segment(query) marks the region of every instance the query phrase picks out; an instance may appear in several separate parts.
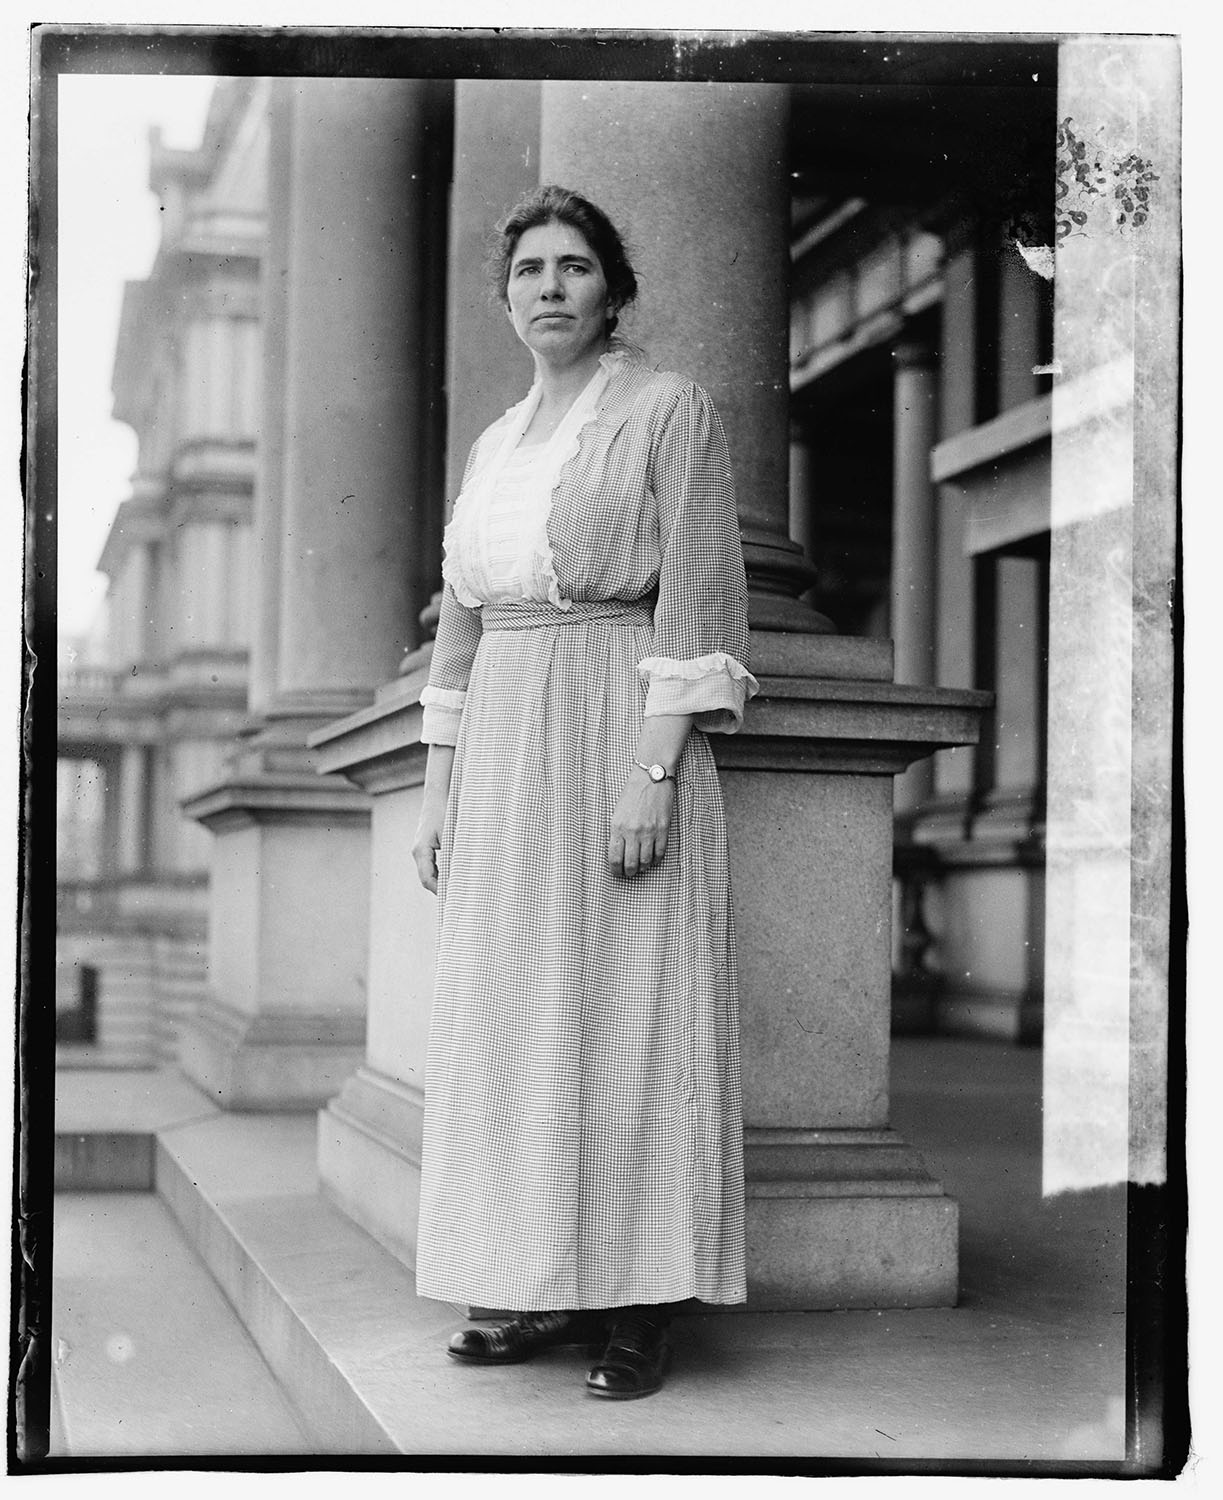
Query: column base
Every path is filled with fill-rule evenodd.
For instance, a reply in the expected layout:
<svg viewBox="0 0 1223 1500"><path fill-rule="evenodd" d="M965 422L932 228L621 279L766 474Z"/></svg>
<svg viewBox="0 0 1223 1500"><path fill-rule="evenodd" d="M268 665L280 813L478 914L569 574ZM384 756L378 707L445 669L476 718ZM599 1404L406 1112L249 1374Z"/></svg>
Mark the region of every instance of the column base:
<svg viewBox="0 0 1223 1500"><path fill-rule="evenodd" d="M303 1011L249 1016L212 997L185 1023L180 1044L180 1067L212 1101L229 1110L298 1112L317 1107L336 1092L364 1057L364 1017Z"/></svg>
<svg viewBox="0 0 1223 1500"><path fill-rule="evenodd" d="M744 557L749 585L748 612L752 630L777 630L821 635L837 633L835 623L798 598L816 581L816 571L804 555L801 547L782 533L757 525L747 524L742 527Z"/></svg>
<svg viewBox="0 0 1223 1500"><path fill-rule="evenodd" d="M918 1154L892 1130L750 1130L745 1130L748 1310L812 1310L956 1305L958 1290L958 1205L928 1173Z"/></svg>
<svg viewBox="0 0 1223 1500"><path fill-rule="evenodd" d="M346 1080L341 1090L318 1115L318 1162L321 1188L336 1205L404 1264L414 1265L419 1205L424 1092L364 1065Z"/></svg>
<svg viewBox="0 0 1223 1500"><path fill-rule="evenodd" d="M833 621L796 597L753 590L749 595L748 608L749 625L753 631L771 631L818 635L834 635L838 632Z"/></svg>

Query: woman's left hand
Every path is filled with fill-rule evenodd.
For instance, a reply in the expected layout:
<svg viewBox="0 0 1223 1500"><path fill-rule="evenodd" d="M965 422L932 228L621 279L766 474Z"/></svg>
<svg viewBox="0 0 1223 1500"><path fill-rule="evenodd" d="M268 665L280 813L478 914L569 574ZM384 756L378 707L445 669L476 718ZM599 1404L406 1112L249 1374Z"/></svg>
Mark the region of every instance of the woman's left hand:
<svg viewBox="0 0 1223 1500"><path fill-rule="evenodd" d="M613 813L608 849L608 858L613 875L630 878L660 862L665 854L675 795L675 782L669 779L655 783L643 772L633 771L622 790Z"/></svg>

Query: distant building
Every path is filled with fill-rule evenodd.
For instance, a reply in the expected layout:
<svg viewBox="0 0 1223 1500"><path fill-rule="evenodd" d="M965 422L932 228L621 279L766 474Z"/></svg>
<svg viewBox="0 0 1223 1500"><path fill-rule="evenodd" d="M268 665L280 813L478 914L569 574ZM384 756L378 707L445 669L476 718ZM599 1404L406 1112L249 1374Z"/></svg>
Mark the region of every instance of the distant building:
<svg viewBox="0 0 1223 1500"><path fill-rule="evenodd" d="M80 1064L152 1064L176 1059L179 1022L203 998L209 838L179 811L180 799L216 778L246 716L252 569L251 509L259 403L258 281L264 226L267 85L242 81L218 85L198 151L172 151L152 134L150 180L164 213L161 243L149 279L126 285L114 374L114 415L134 428L140 445L131 493L118 509L98 566L109 578L107 639L60 662L58 866L57 1023L61 1060Z"/></svg>

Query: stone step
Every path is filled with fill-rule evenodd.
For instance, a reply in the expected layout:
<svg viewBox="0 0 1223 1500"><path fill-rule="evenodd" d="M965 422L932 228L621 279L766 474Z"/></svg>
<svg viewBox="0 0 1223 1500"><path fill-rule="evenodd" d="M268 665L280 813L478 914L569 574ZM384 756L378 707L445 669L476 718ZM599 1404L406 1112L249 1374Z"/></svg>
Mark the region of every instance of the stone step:
<svg viewBox="0 0 1223 1500"><path fill-rule="evenodd" d="M133 1131L68 1133L56 1131L54 1153L54 1186L56 1192L98 1193L103 1192L150 1192L154 1186L154 1138L153 1133Z"/></svg>
<svg viewBox="0 0 1223 1500"><path fill-rule="evenodd" d="M246 1331L162 1202L152 1194L103 1194L57 1194L54 1229L52 1457L80 1458L171 1455L306 1454L314 1444Z"/></svg>
<svg viewBox="0 0 1223 1500"><path fill-rule="evenodd" d="M229 1114L160 1132L155 1157L156 1187L186 1236L231 1303L311 1431L313 1452L388 1455L401 1451L369 1397L362 1375L382 1367L396 1388L391 1404L410 1410L412 1398L393 1378L398 1355L427 1332L407 1312L416 1301L409 1271L318 1194L314 1116ZM427 1334L431 1340L454 1320L446 1309L435 1309Z"/></svg>
<svg viewBox="0 0 1223 1500"><path fill-rule="evenodd" d="M1084 1456L1120 1456L1125 1432L1111 1421L1079 1439L1079 1427L1102 1407L1098 1382L1117 1384L1125 1366L1119 1319L1107 1355L1092 1324L1090 1355L1054 1381L1049 1371L1066 1366L1066 1313L1009 1316L997 1305L874 1312L705 1314L676 1320L674 1374L661 1393L645 1402L611 1403L591 1399L584 1390L585 1352L561 1348L511 1368L461 1366L445 1356L446 1337L464 1321L454 1309L417 1297L409 1270L318 1193L315 1124L312 1117L228 1114L160 1132L156 1155L156 1184L197 1252L227 1295L308 1428L315 1453L550 1456L667 1455L702 1461L732 1455L919 1458L990 1459L1063 1455L1081 1441Z"/></svg>
<svg viewBox="0 0 1223 1500"><path fill-rule="evenodd" d="M447 1306L416 1298L410 1271L319 1193L316 1116L221 1114L193 1090L176 1101L188 1114L155 1129L154 1183L194 1251L258 1348L317 1454L633 1455L793 1457L997 1460L1119 1458L1124 1448L1124 1199L1041 1200L1039 1176L1039 1058L1004 1056L975 1043L898 1044L896 1123L915 1140L966 1207L965 1296L959 1307L879 1312L711 1314L677 1320L675 1371L662 1393L646 1402L604 1403L585 1395L583 1353L565 1348L509 1369L461 1366L445 1357L445 1338L463 1320ZM87 1104L99 1129L114 1127L116 1111L134 1107L94 1079L63 1088L65 1116L88 1128ZM144 1123L169 1103L149 1096L148 1075L136 1074Z"/></svg>
<svg viewBox="0 0 1223 1500"><path fill-rule="evenodd" d="M828 1325L821 1319L771 1314L691 1317L676 1324L674 1340L682 1376L649 1402L611 1403L592 1400L583 1388L588 1352L564 1347L508 1369L460 1365L445 1356L447 1336L464 1321L454 1308L417 1297L409 1270L317 1192L315 1122L307 1117L229 1114L159 1133L156 1158L157 1186L188 1238L234 1306L312 1434L314 1452L355 1454L592 1455L639 1453L691 1456L743 1451L743 1430L727 1426L727 1400L734 1400L764 1452L819 1451L830 1439L825 1415L809 1411L808 1372L821 1364L842 1380L861 1356L853 1325L841 1320L830 1351ZM834 1449L851 1452L867 1407L848 1422L854 1433L833 1435ZM773 1382L759 1374L781 1356L783 1403Z"/></svg>
<svg viewBox="0 0 1223 1500"><path fill-rule="evenodd" d="M150 1050L143 1045L136 1047L113 1047L102 1042L96 1043L60 1042L56 1047L56 1068L67 1072L90 1071L129 1072L154 1071L157 1065Z"/></svg>
<svg viewBox="0 0 1223 1500"><path fill-rule="evenodd" d="M60 1069L56 1076L54 1183L56 1192L152 1191L154 1184L154 1140L158 1129L216 1114L216 1107L175 1069Z"/></svg>

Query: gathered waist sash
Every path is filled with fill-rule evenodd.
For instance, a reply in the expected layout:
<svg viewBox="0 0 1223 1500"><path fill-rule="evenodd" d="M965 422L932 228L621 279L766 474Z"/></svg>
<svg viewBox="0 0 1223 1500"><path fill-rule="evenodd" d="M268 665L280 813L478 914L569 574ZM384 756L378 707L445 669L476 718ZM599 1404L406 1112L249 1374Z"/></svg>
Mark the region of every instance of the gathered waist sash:
<svg viewBox="0 0 1223 1500"><path fill-rule="evenodd" d="M628 626L649 625L653 623L653 610L643 603L609 600L585 602L575 601L564 611L547 601L506 604L485 604L480 611L483 631L513 630L558 627L597 621Z"/></svg>

